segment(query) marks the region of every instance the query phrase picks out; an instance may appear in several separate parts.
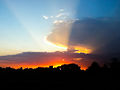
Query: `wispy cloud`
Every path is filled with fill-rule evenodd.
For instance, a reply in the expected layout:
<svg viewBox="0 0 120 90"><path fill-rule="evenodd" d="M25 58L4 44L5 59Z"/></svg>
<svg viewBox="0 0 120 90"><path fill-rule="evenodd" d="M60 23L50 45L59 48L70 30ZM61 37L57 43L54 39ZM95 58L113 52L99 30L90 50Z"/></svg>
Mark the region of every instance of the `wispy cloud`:
<svg viewBox="0 0 120 90"><path fill-rule="evenodd" d="M49 19L53 19L55 21L52 23L56 22L54 23L58 22L58 18L59 19L67 19L65 18L69 17L69 13L65 12L64 13L64 9L59 9L59 13L55 15L48 16L46 15L42 16L45 20ZM62 21L60 20L59 20L60 22ZM57 20L55 20L56 18Z"/></svg>
<svg viewBox="0 0 120 90"><path fill-rule="evenodd" d="M49 17L47 16L43 16L43 18L47 20Z"/></svg>
<svg viewBox="0 0 120 90"><path fill-rule="evenodd" d="M65 10L63 9L58 10L61 12L62 12Z"/></svg>
<svg viewBox="0 0 120 90"><path fill-rule="evenodd" d="M65 21L63 20L56 20L52 23L55 24L63 23Z"/></svg>
<svg viewBox="0 0 120 90"><path fill-rule="evenodd" d="M50 18L54 18L54 16L50 16Z"/></svg>
<svg viewBox="0 0 120 90"><path fill-rule="evenodd" d="M65 15L65 13L59 13L59 14L55 16L58 18Z"/></svg>

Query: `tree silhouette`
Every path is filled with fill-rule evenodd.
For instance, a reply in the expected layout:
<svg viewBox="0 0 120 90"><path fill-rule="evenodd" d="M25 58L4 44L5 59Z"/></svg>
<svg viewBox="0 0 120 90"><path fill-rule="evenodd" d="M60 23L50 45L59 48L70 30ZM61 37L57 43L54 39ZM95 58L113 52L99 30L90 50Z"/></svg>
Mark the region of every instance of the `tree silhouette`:
<svg viewBox="0 0 120 90"><path fill-rule="evenodd" d="M68 72L76 72L80 71L80 67L76 64L70 64L66 65L67 64L63 65L60 67L61 71Z"/></svg>
<svg viewBox="0 0 120 90"><path fill-rule="evenodd" d="M113 58L111 59L112 63L109 65L111 66L111 70L114 71L118 72L120 69L120 63L118 59L119 58Z"/></svg>
<svg viewBox="0 0 120 90"><path fill-rule="evenodd" d="M98 72L102 69L101 68L97 62L93 62L89 68L88 67L87 71L94 72Z"/></svg>
<svg viewBox="0 0 120 90"><path fill-rule="evenodd" d="M85 71L82 71L78 65L73 63L71 64L65 64L56 68L52 67L54 66L47 67L49 68L45 68L39 67L34 69L30 68L28 68L22 69L24 68L15 69L8 67L4 68L0 67L0 83L1 87L12 87L17 88L21 87L23 88L27 87L31 88L32 87L41 89L40 88L46 89L45 88L49 89L58 88L65 89L66 87L66 90L73 89L73 90L78 89L82 89L86 90L91 89L93 90L94 89L96 90L95 86L99 87L100 90L103 90L105 86L108 89L106 90L111 90L113 86L114 87L113 90L117 90L115 88L120 86L118 84L117 86L116 80L120 81L119 80L119 74L115 72L119 72L120 70L120 62L117 60L115 58L109 66L111 67L108 67L108 65L104 64L101 68L97 62L93 62L89 68Z"/></svg>

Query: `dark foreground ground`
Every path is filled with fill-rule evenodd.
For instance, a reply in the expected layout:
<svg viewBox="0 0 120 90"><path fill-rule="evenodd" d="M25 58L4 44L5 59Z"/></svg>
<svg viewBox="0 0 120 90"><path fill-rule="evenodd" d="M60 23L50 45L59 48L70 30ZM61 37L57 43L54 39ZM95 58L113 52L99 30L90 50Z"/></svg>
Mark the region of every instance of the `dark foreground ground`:
<svg viewBox="0 0 120 90"><path fill-rule="evenodd" d="M42 68L42 72L41 69L37 70L30 69L26 70L18 69L20 70L13 70L9 68L5 69L6 70L2 69L0 72L0 90L9 89L17 89L15 90L21 89L19 90L25 89L42 90L53 90L51 89L58 90L71 90L69 89L76 90L120 90L120 76L118 72L119 72L118 70L114 70L106 68L107 69L98 68L97 66L93 68L86 71L78 70L77 70L74 68L65 69L65 67L62 71L58 69L48 68L50 69L44 70ZM73 70L74 69L76 70Z"/></svg>
<svg viewBox="0 0 120 90"><path fill-rule="evenodd" d="M31 88L39 90L42 89L71 89L71 88L75 90L85 90L89 89L104 90L110 90L108 89L117 90L119 87L120 89L120 81L117 79L113 78L111 73L103 74L98 74L100 73L95 74L81 73L63 73L52 73L48 72L50 73L5 73L0 75L0 88L21 88L22 89L26 88L31 89Z"/></svg>

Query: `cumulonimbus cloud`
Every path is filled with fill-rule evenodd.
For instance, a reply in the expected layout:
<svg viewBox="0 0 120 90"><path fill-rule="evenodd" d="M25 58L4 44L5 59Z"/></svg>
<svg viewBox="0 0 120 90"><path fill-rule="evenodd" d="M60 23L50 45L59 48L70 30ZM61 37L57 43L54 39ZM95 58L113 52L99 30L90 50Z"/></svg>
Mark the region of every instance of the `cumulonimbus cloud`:
<svg viewBox="0 0 120 90"><path fill-rule="evenodd" d="M116 19L112 18L86 18L82 20L67 21L60 23L59 23L55 25L54 26L52 33L47 36L47 40L57 45L63 45L69 47L73 47L73 50L75 46L86 47L92 50L91 54L92 53L97 54L102 54L119 53L120 51L120 21Z"/></svg>

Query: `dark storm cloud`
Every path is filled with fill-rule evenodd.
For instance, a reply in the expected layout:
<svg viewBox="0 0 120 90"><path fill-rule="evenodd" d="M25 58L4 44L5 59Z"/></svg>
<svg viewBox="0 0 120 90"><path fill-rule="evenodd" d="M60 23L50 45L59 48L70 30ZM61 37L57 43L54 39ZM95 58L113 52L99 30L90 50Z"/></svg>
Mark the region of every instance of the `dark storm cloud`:
<svg viewBox="0 0 120 90"><path fill-rule="evenodd" d="M112 18L98 18L94 19L90 18L86 18L88 19L80 20L79 20L73 23L72 26L71 32L69 40L69 45L81 45L81 44L86 46L92 49L93 50L92 53L99 54L104 54L115 53L119 53L120 51L120 21L116 20Z"/></svg>
<svg viewBox="0 0 120 90"><path fill-rule="evenodd" d="M65 44L58 41L62 41L64 42L63 36L65 38L66 33L65 35L63 32L70 32L67 44L67 47L84 46L91 49L93 54L106 54L119 53L120 51L120 21L115 18L86 18L82 20L77 20L73 22L71 23L73 24L67 25L71 28L69 29L64 28L64 24L61 28L61 24L60 23L60 27L58 23L56 30L54 28L54 30L49 36L48 40L55 44L55 43L59 43L64 45ZM53 35L53 34L57 36L58 37L63 37L58 39L60 40L56 40L56 37L51 36ZM52 40L50 40L50 37L52 37ZM63 22L66 23L70 23L68 22ZM59 26L59 30L58 28ZM58 32L60 33L57 33Z"/></svg>

